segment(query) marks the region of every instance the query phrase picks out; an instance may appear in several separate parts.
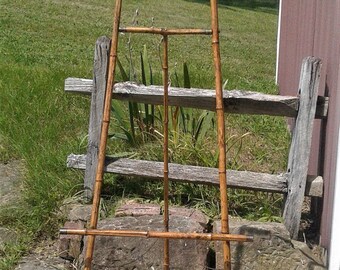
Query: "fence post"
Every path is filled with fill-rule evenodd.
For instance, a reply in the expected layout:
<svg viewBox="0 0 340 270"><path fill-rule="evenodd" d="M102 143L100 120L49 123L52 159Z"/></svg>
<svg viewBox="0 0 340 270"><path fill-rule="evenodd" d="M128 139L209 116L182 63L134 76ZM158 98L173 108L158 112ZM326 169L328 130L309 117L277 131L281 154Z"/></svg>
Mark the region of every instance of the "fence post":
<svg viewBox="0 0 340 270"><path fill-rule="evenodd" d="M300 97L299 108L292 136L292 140L288 160L288 191L285 203L283 216L285 225L294 240L298 237L299 228L301 216L302 205L304 198L307 176L310 151L312 138L313 124L316 108L321 65L321 60L313 57L308 57L303 60L300 77L299 88L299 93Z"/></svg>
<svg viewBox="0 0 340 270"><path fill-rule="evenodd" d="M98 159L98 152L101 129L101 122L103 111L106 84L107 80L107 72L110 44L110 39L104 36L97 38L95 47L94 64L94 68L93 91L91 95L91 102L88 137L88 145L86 159L86 165L84 183L84 197L86 201L91 201L93 194L93 186L95 181L95 177Z"/></svg>

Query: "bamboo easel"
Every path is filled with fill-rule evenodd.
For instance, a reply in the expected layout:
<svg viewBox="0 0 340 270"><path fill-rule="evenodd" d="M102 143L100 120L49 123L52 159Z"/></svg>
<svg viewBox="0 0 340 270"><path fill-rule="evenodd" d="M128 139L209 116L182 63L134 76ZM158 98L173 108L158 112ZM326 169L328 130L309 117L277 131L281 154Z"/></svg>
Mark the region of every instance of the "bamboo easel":
<svg viewBox="0 0 340 270"><path fill-rule="evenodd" d="M170 266L169 239L197 239L211 241L223 241L223 253L224 269L227 270L231 269L230 247L230 241L252 241L252 236L236 235L229 234L227 189L226 178L226 163L224 107L223 101L220 54L217 0L211 0L211 30L195 29L175 29L136 27L119 28L121 14L122 0L116 0L114 16L112 39L108 69L108 75L104 105L104 109L102 122L100 143L98 153L98 162L94 187L94 196L89 229L78 230L74 229L61 229L59 233L64 234L88 235L84 270L90 270L93 257L94 245L96 235L107 236L141 237L148 238L160 238L164 239L164 251L163 268L167 270ZM118 41L118 32L158 34L163 36L163 61L162 65L163 75L164 97L163 103L164 107L164 170L164 232L143 231L101 230L97 228L100 198L103 180L103 175L105 160L105 156L110 116L110 112L116 65ZM219 174L221 205L221 234L199 233L181 233L169 232L169 208L168 195L169 191L168 162L168 88L169 84L168 73L168 36L173 35L212 35L212 44L215 72L216 104L219 156Z"/></svg>

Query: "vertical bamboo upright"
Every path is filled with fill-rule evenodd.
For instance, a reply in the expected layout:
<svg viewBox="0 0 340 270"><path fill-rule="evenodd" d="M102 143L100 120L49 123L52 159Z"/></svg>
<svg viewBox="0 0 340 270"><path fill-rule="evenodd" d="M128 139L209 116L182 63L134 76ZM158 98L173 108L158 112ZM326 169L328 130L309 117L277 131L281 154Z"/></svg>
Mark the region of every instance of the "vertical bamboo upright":
<svg viewBox="0 0 340 270"><path fill-rule="evenodd" d="M110 115L112 99L112 90L114 83L117 54L118 42L119 27L121 14L122 0L116 0L114 15L113 27L108 68L108 75L106 88L105 95L103 117L101 125L101 130L100 143L98 153L98 165L97 165L93 196L93 200L90 223L90 229L96 229L97 227L101 192L103 180L103 176L105 160L106 148L110 119ZM85 265L84 270L91 270L91 267L93 256L95 237L94 235L88 235L85 257Z"/></svg>
<svg viewBox="0 0 340 270"><path fill-rule="evenodd" d="M214 60L215 76L216 102L217 125L218 133L219 162L219 178L220 186L221 208L221 233L229 234L228 208L227 188L226 167L226 158L225 135L225 131L224 108L222 86L221 63L220 57L219 38L218 11L218 6L217 0L211 0L212 44L213 56ZM227 270L231 269L230 247L230 243L227 241L223 241L223 257L224 269Z"/></svg>
<svg viewBox="0 0 340 270"><path fill-rule="evenodd" d="M169 117L168 112L169 114L168 105L168 89L169 85L168 72L168 36L163 34L163 61L162 65L163 75L164 99L163 103L164 107L164 148L163 146L164 159L164 209L163 213L164 217L164 228L165 232L169 232L169 204L168 200L169 196L169 181L168 176L169 172L168 165L169 160L168 159L168 125ZM165 238L164 241L164 248L163 269L168 270L170 265L169 246L169 239Z"/></svg>

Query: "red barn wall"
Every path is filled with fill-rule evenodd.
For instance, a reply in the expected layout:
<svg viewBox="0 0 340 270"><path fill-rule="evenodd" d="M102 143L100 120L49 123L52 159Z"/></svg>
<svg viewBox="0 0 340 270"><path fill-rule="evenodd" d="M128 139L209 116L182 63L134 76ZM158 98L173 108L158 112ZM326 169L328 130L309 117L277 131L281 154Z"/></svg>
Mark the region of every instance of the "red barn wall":
<svg viewBox="0 0 340 270"><path fill-rule="evenodd" d="M323 63L321 82L319 90L319 95L328 95L330 99L328 120L324 121L316 120L313 136L313 143L310 161L310 174L319 174L323 175L325 181L323 207L321 225L321 244L329 248L331 218L335 177L335 173L337 146L337 135L340 119L340 74L339 70L340 60L340 0L281 0L281 18L279 33L278 77L277 79L281 95L296 95L297 92L301 62L304 57L312 55L321 58Z"/></svg>

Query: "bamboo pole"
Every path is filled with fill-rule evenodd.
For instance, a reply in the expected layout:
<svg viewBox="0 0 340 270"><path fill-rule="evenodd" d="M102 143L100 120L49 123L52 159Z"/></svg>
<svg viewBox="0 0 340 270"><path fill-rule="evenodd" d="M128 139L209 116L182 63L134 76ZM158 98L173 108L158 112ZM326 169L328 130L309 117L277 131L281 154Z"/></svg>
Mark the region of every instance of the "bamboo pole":
<svg viewBox="0 0 340 270"><path fill-rule="evenodd" d="M221 207L221 234L229 234L228 209L227 187L226 168L226 158L225 135L224 107L223 100L222 84L221 65L220 55L219 40L218 12L217 0L211 0L211 10L212 32L212 46L214 62L215 74L216 100L217 127L218 131L219 164L219 179L220 185ZM231 270L230 245L229 240L228 241L223 242L223 258L224 270Z"/></svg>
<svg viewBox="0 0 340 270"><path fill-rule="evenodd" d="M94 193L93 200L90 223L90 229L94 229L97 227L99 210L101 189L102 189L103 177L107 139L110 120L110 114L112 98L112 90L114 82L116 64L118 41L119 28L121 13L122 0L116 0L115 6L113 28L112 37L108 67L108 76L105 95L103 115L101 130L100 143L98 153L98 162L94 187ZM87 245L85 257L85 265L84 270L91 270L91 266L93 257L95 236L90 234L87 240Z"/></svg>
<svg viewBox="0 0 340 270"><path fill-rule="evenodd" d="M212 34L212 30L200 29L168 29L164 28L144 27L123 27L118 29L120 32L131 33L144 33L165 35L210 35Z"/></svg>
<svg viewBox="0 0 340 270"><path fill-rule="evenodd" d="M110 236L123 237L134 237L149 238L172 239L183 239L194 240L217 241L227 241L248 242L252 242L253 238L252 236L233 234L227 234L205 233L194 233L172 232L146 231L124 230L111 230L89 229L61 229L60 232L61 234L76 235Z"/></svg>
<svg viewBox="0 0 340 270"><path fill-rule="evenodd" d="M169 85L168 72L168 36L164 34L162 44L163 42L163 60L162 65L163 77L164 97L163 101L164 109L164 144L163 148L164 158L164 209L163 213L164 219L164 228L165 232L169 232L169 199L168 201L169 193L169 179L168 175L169 171L168 166L169 161L168 158L168 124L169 120L168 109L168 89ZM169 248L169 240L164 238L164 248L163 269L168 270L170 265Z"/></svg>

